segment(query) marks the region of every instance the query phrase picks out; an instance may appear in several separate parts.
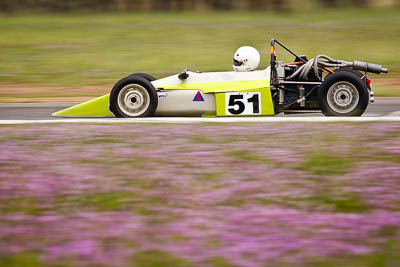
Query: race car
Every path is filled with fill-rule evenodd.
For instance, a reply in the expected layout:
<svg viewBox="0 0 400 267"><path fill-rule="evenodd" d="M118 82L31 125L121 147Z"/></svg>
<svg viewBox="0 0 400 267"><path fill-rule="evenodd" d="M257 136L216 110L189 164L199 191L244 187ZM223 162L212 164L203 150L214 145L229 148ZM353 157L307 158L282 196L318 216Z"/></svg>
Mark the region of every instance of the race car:
<svg viewBox="0 0 400 267"><path fill-rule="evenodd" d="M53 116L68 117L126 117L173 116L272 116L281 113L294 113L321 112L327 116L362 116L369 103L374 101L374 94L371 88L371 80L367 77L368 72L379 74L389 72L380 65L358 61L351 62L333 59L325 55L318 55L314 58L308 60L306 56L296 54L277 40L272 39L270 45L270 66L263 70L256 70L260 61L260 54L255 48L248 46L241 47L234 53L233 64L234 71L222 72L194 72L186 70L175 75L160 79L156 79L149 74L137 73L127 76L116 83L109 94L97 98L54 113ZM294 56L294 62L286 63L277 60L275 46L278 45Z"/></svg>

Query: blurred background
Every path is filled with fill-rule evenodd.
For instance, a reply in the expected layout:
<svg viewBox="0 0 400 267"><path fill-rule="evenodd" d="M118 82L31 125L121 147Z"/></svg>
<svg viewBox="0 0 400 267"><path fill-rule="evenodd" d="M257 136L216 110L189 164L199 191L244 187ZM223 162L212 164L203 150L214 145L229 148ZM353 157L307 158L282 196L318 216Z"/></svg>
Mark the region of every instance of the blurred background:
<svg viewBox="0 0 400 267"><path fill-rule="evenodd" d="M399 5L400 1L396 0L305 0L301 1L293 0L208 0L116 0L63 0L59 1L49 0L1 0L1 9L6 12L20 10L60 11L89 10L98 10L102 11L117 10L123 11L127 10L140 11L169 10L250 10L288 10L321 7L336 8L340 8L352 6L361 7L387 7Z"/></svg>
<svg viewBox="0 0 400 267"><path fill-rule="evenodd" d="M70 101L79 98L90 98L109 91L113 84L123 76L136 72L147 72L159 78L188 68L192 70L209 71L231 70L232 56L235 50L242 45L252 45L262 53L261 69L268 66L268 43L271 38L276 38L298 53L307 55L311 58L320 53L344 60L361 60L381 64L389 68L390 74L373 80L377 96L388 96L399 95L400 53L398 47L400 43L400 0L302 0L248 0L242 1L214 0L83 0L57 1L53 0L0 0L0 102ZM280 60L291 61L293 57L281 50L277 52Z"/></svg>
<svg viewBox="0 0 400 267"><path fill-rule="evenodd" d="M189 267L198 266L223 267L234 266L400 266L400 123L388 122L341 123L167 124L55 124L3 125L0 129L0 267L165 266ZM0 103L21 102L78 102L108 93L116 81L130 73L145 72L160 78L189 68L194 71L231 71L233 54L240 45L256 46L262 56L260 68L268 67L269 40L276 38L297 53L311 58L322 52L336 59L369 61L390 68L387 75L372 75L372 85L377 96L400 96L400 0L173 0L0 0ZM277 51L279 60L292 61L293 57L281 49ZM22 110L35 114L29 107Z"/></svg>

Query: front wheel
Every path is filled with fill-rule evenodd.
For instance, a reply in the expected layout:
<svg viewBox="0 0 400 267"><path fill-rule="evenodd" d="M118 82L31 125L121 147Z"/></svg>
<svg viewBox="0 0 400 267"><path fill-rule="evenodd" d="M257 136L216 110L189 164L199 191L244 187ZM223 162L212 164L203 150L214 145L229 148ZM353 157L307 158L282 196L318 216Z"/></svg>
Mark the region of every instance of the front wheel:
<svg viewBox="0 0 400 267"><path fill-rule="evenodd" d="M138 76L143 78L151 82L156 80L153 76L146 73L136 73L132 74L126 77L134 77Z"/></svg>
<svg viewBox="0 0 400 267"><path fill-rule="evenodd" d="M351 72L345 71L340 71L327 76L322 84L318 93L318 101L322 112L327 116L361 116L365 111L369 102L369 92L366 83L357 75Z"/></svg>
<svg viewBox="0 0 400 267"><path fill-rule="evenodd" d="M110 111L117 117L146 117L153 116L158 106L158 96L156 91L152 84L145 78L137 76L128 76L115 84L110 94Z"/></svg>

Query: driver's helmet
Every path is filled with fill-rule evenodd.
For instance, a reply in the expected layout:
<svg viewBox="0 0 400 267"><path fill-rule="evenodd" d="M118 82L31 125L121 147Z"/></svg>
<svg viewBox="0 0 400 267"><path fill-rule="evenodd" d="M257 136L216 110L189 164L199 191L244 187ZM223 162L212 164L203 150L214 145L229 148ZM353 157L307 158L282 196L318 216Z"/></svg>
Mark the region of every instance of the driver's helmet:
<svg viewBox="0 0 400 267"><path fill-rule="evenodd" d="M233 69L238 72L251 71L256 70L260 62L260 55L258 51L258 50L253 47L249 46L243 46L238 49L235 53L233 59Z"/></svg>

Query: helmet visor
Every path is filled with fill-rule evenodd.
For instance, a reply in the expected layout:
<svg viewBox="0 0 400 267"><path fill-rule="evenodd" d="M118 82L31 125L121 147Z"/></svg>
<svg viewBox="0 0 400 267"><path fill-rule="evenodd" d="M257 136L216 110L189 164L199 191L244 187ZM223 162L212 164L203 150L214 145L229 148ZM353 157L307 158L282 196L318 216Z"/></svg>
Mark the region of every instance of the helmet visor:
<svg viewBox="0 0 400 267"><path fill-rule="evenodd" d="M243 61L239 61L235 59L233 59L233 65L235 66L239 66L243 65Z"/></svg>

